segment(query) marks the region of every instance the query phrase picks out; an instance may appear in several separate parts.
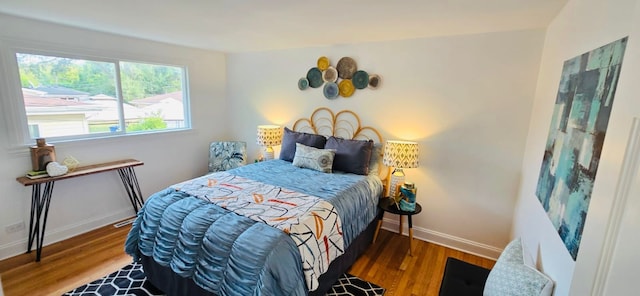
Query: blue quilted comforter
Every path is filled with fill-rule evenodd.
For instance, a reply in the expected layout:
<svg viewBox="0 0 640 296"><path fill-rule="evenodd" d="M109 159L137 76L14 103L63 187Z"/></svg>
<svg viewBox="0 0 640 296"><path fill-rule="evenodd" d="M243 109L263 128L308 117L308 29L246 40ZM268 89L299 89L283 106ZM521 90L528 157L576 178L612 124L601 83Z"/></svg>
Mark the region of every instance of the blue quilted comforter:
<svg viewBox="0 0 640 296"><path fill-rule="evenodd" d="M151 196L140 211L127 238L125 249L136 261L143 255L152 257L158 264L169 267L178 275L191 278L201 287L218 295L306 295L308 291L302 271L301 255L296 245L289 235L278 229L237 214L205 200L174 189L170 187ZM279 186L321 198L329 202L337 209L343 225L345 248L375 218L377 198L382 189L380 178L345 174L326 174L307 169L296 168L286 161L273 160L226 171L229 173L261 182Z"/></svg>

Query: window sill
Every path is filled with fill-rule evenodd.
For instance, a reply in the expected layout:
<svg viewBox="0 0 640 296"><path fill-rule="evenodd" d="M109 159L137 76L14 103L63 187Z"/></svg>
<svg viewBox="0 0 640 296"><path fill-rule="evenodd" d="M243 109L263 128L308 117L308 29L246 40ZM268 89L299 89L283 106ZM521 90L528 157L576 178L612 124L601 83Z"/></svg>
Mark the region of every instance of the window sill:
<svg viewBox="0 0 640 296"><path fill-rule="evenodd" d="M51 141L47 140L47 143L55 146L58 154L60 153L61 149L72 149L81 146L87 150L87 145L100 145L127 141L130 139L143 139L146 137L153 137L161 135L174 134L190 134L194 132L192 128L183 128L181 129L162 130L160 131L141 133L135 133L112 135L96 137L81 139L65 140ZM29 148L33 145L28 145L14 145L6 148L7 153L13 157L30 157L30 152Z"/></svg>

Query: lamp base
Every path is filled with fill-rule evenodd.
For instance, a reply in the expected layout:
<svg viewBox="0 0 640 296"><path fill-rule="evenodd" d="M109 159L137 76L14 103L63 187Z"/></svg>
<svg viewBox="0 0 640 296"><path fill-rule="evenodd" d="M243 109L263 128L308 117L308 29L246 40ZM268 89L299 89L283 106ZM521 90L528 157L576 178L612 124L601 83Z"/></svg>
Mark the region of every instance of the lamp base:
<svg viewBox="0 0 640 296"><path fill-rule="evenodd" d="M274 159L274 151L272 147L265 147L263 151L263 160L270 160Z"/></svg>
<svg viewBox="0 0 640 296"><path fill-rule="evenodd" d="M390 177L389 192L389 196L395 199L399 193L399 187L404 184L405 179L405 175L401 168L396 168Z"/></svg>

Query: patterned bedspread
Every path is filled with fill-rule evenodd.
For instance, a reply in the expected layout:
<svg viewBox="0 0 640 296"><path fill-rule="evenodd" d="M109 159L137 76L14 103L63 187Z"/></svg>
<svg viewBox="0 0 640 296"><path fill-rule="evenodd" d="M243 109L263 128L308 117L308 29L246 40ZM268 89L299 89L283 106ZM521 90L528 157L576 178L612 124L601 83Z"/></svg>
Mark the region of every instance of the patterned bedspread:
<svg viewBox="0 0 640 296"><path fill-rule="evenodd" d="M179 276L189 277L202 288L218 295L303 295L317 287L317 279L328 266L375 217L377 199L383 186L378 178L345 174L327 174L294 167L288 162L274 160L204 176L174 185L151 196L145 203L133 225L125 246L126 252L138 260L141 255L152 257L158 264L169 267Z"/></svg>
<svg viewBox="0 0 640 296"><path fill-rule="evenodd" d="M224 172L219 172L174 185L172 188L209 201L219 206L256 221L265 223L281 230L290 235L300 251L307 287L312 291L317 288L318 277L327 270L330 263L337 257L344 253L344 245L340 219L334 207L329 203L317 197L241 177Z"/></svg>

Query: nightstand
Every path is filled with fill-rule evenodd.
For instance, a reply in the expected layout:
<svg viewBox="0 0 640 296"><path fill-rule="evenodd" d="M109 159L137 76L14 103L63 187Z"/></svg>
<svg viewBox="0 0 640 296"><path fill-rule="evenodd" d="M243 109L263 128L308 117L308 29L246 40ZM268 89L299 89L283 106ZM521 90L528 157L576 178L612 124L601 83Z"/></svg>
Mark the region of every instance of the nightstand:
<svg viewBox="0 0 640 296"><path fill-rule="evenodd" d="M412 220L412 216L420 213L422 209L420 204L416 202L415 211L412 212L408 211L402 211L393 203L392 199L387 197L379 200L378 207L384 211L383 215L380 216L374 236L373 241L374 244L376 240L383 221L384 213L388 212L399 216L399 234L402 235L403 225L403 221L402 217L407 216L409 231L410 249L409 247L410 256L413 256L413 239Z"/></svg>

